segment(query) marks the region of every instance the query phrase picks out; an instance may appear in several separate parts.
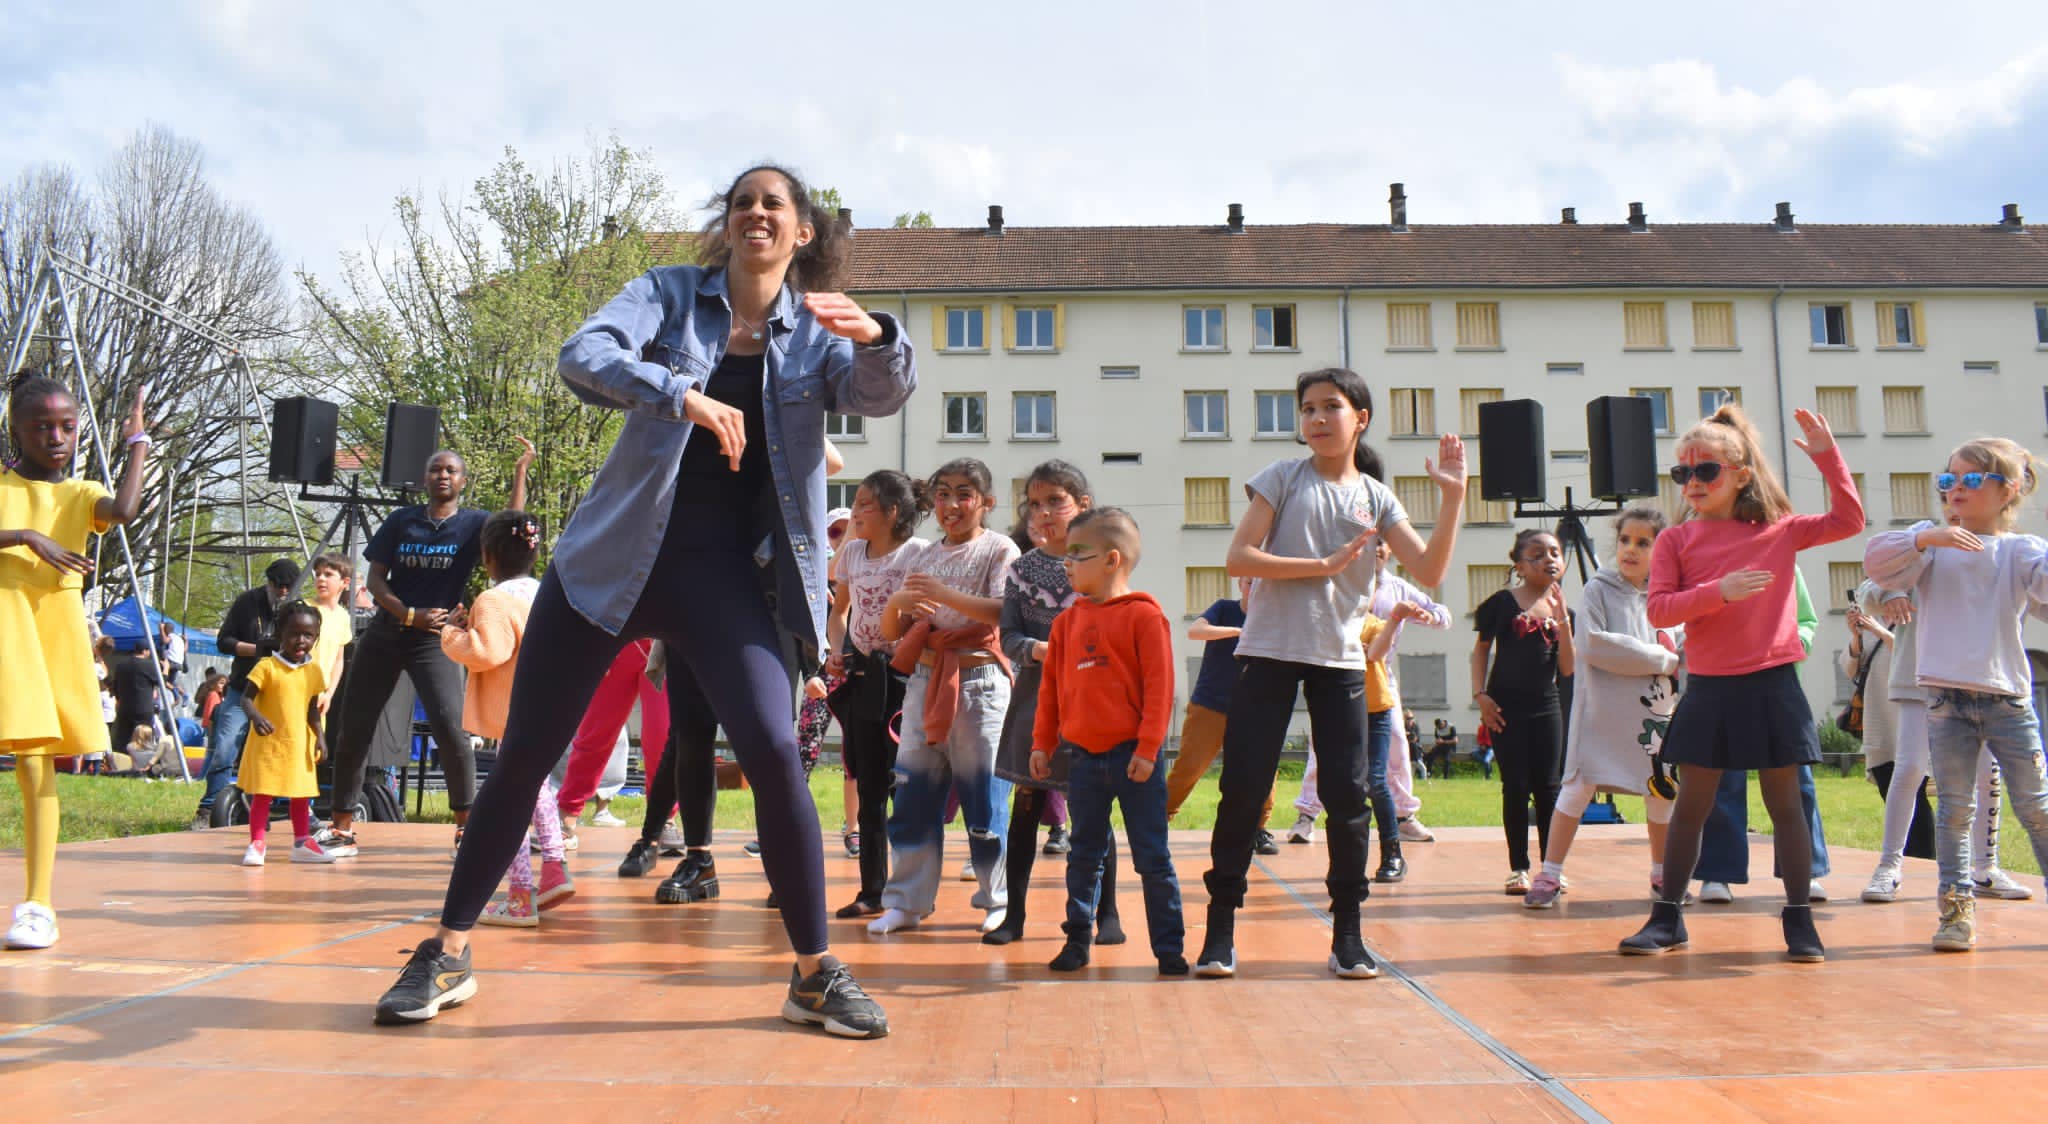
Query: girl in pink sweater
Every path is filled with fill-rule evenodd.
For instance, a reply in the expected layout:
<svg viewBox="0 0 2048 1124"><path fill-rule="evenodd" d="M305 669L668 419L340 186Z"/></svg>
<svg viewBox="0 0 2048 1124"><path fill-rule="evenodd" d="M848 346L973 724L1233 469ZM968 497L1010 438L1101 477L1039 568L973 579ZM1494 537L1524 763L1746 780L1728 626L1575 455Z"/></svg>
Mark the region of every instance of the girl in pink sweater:
<svg viewBox="0 0 2048 1124"><path fill-rule="evenodd" d="M1796 673L1804 651L1796 630L1794 563L1798 551L1857 535L1864 526L1861 502L1825 418L1803 409L1794 414L1804 438L1796 444L1813 459L1829 490L1829 509L1826 515L1793 515L1788 497L1764 458L1756 432L1737 406L1727 405L1689 431L1679 442L1672 477L1684 490L1687 511L1680 525L1657 537L1646 606L1652 628L1686 628L1688 682L1662 747L1664 760L1683 767L1667 842L1663 893L1644 928L1620 944L1622 954L1654 955L1685 946L1687 937L1679 906L1697 862L1703 828L1724 770L1757 770L1788 897L1781 921L1789 959L1807 963L1826 959L1808 905L1811 856L1798 788L1798 765L1820 763L1816 726Z"/></svg>
<svg viewBox="0 0 2048 1124"><path fill-rule="evenodd" d="M479 533L483 562L494 583L466 611L458 605L439 634L444 653L468 670L463 720L467 732L497 740L504 735L514 673L528 615L540 583L531 575L541 537L535 518L521 511L499 511L488 518ZM479 919L484 924L533 928L539 925L538 912L569 898L575 889L566 869L566 851L551 784L545 781L533 814L533 827L540 839L544 862L537 893L526 846L519 848L512 867L509 893L491 904Z"/></svg>

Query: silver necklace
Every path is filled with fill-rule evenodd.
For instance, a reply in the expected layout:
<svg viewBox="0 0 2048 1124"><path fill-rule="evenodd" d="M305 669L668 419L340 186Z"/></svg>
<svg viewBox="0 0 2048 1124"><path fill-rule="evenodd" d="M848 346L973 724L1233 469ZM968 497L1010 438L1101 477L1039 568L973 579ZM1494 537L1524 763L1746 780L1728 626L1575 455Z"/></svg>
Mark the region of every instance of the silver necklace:
<svg viewBox="0 0 2048 1124"><path fill-rule="evenodd" d="M736 306L733 310L734 317L740 322L741 326L749 331L749 339L756 341L763 340L765 325L765 319L758 325L737 311Z"/></svg>

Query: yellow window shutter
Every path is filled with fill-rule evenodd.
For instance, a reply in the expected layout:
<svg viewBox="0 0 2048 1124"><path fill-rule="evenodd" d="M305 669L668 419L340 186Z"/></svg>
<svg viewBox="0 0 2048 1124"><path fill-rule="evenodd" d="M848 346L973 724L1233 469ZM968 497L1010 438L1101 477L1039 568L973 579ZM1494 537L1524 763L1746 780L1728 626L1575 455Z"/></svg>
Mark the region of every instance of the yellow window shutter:
<svg viewBox="0 0 2048 1124"><path fill-rule="evenodd" d="M1054 350L1064 350L1064 329L1065 307L1063 302L1054 305Z"/></svg>
<svg viewBox="0 0 2048 1124"><path fill-rule="evenodd" d="M1924 348L1928 342L1926 323L1923 313L1921 302L1916 301L1910 303L1912 325L1915 345Z"/></svg>
<svg viewBox="0 0 2048 1124"><path fill-rule="evenodd" d="M1018 306L1005 304L995 307L1004 314L999 325L1000 337L1000 345L1003 350L1010 350L1015 346L1013 337L1014 325L1013 321Z"/></svg>
<svg viewBox="0 0 2048 1124"><path fill-rule="evenodd" d="M933 327L933 347L935 351L945 351L947 346L947 333L948 309L942 305L934 305L932 309Z"/></svg>
<svg viewBox="0 0 2048 1124"><path fill-rule="evenodd" d="M1876 302L1875 309L1877 336L1877 346L1881 348L1893 347L1897 344L1894 322L1894 305L1890 302Z"/></svg>
<svg viewBox="0 0 2048 1124"><path fill-rule="evenodd" d="M996 310L994 306L982 305L984 324L984 337L983 341L984 347L989 346L993 338L994 327L993 320L993 315ZM1007 332L1005 338L1007 342Z"/></svg>

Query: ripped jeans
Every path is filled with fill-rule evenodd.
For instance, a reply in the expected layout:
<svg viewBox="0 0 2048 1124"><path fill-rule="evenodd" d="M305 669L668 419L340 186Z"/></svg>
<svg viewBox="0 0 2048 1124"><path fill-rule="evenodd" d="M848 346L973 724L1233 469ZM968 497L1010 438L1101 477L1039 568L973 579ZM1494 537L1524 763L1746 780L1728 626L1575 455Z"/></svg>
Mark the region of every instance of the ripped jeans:
<svg viewBox="0 0 2048 1124"><path fill-rule="evenodd" d="M904 692L902 734L894 769L897 780L887 834L892 865L882 905L920 915L932 911L944 869L945 809L949 785L957 788L968 837L968 848L979 885L972 903L987 911L1008 906L1004 856L1012 784L993 775L995 758L1012 686L1002 667L994 664L960 671L960 696L955 718L943 742L928 742L922 719L932 671L920 666L908 681Z"/></svg>

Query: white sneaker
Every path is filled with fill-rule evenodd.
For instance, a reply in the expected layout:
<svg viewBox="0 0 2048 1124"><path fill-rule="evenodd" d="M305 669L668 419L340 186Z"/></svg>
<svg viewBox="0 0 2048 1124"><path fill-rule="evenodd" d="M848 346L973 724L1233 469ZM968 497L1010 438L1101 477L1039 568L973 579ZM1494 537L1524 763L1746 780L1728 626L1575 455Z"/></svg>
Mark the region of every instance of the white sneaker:
<svg viewBox="0 0 2048 1124"><path fill-rule="evenodd" d="M8 949L28 950L49 948L58 940L59 932L54 912L48 907L34 902L24 902L15 908L12 924L5 935L4 947Z"/></svg>
<svg viewBox="0 0 2048 1124"><path fill-rule="evenodd" d="M664 854L681 855L686 848L686 841L684 835L674 822L666 822L657 841Z"/></svg>
<svg viewBox="0 0 2048 1124"><path fill-rule="evenodd" d="M1435 838L1432 832L1414 816L1398 819L1398 837L1405 842L1433 842Z"/></svg>
<svg viewBox="0 0 2048 1124"><path fill-rule="evenodd" d="M978 881L978 876L971 858L963 861L959 875L959 880L965 882Z"/></svg>
<svg viewBox="0 0 2048 1124"><path fill-rule="evenodd" d="M1728 884L1720 882L1702 882L1697 901L1708 904L1730 904L1735 900L1732 890Z"/></svg>
<svg viewBox="0 0 2048 1124"><path fill-rule="evenodd" d="M294 863L331 864L336 861L336 857L321 848L314 839L309 838L304 840L295 841L289 860Z"/></svg>
<svg viewBox="0 0 2048 1124"><path fill-rule="evenodd" d="M252 841L248 845L241 860L240 865L247 867L261 867L265 865L266 859L266 847L264 843Z"/></svg>
<svg viewBox="0 0 2048 1124"><path fill-rule="evenodd" d="M1829 894L1823 883L1819 879L1810 881L1809 896L1809 901L1815 903L1823 903L1829 901Z"/></svg>
<svg viewBox="0 0 2048 1124"><path fill-rule="evenodd" d="M915 928L923 921L923 916L899 909L891 908L885 910L868 924L868 932L873 935L885 935L896 931Z"/></svg>
<svg viewBox="0 0 2048 1124"><path fill-rule="evenodd" d="M1315 817L1307 813L1299 813L1296 822L1289 830L1287 834L1287 841L1292 844L1309 844L1314 841L1315 833L1314 827Z"/></svg>
<svg viewBox="0 0 2048 1124"><path fill-rule="evenodd" d="M591 821L592 826L611 827L626 827L628 822L613 814L608 808L593 814Z"/></svg>
<svg viewBox="0 0 2048 1124"><path fill-rule="evenodd" d="M990 933L1002 927L1007 917L1007 910L1004 906L987 911L981 927L981 932Z"/></svg>
<svg viewBox="0 0 2048 1124"><path fill-rule="evenodd" d="M1880 863L1861 894L1861 901L1868 903L1889 903L1895 901L1902 885L1901 868L1890 863Z"/></svg>
<svg viewBox="0 0 2048 1124"><path fill-rule="evenodd" d="M338 831L330 825L317 832L314 838L324 852L335 859L351 858L359 856L359 847L352 831Z"/></svg>
<svg viewBox="0 0 2048 1124"><path fill-rule="evenodd" d="M2033 895L2031 890L2014 879L2000 868L1993 868L1987 877L1974 879L1977 896L2009 900L2030 900Z"/></svg>
<svg viewBox="0 0 2048 1124"><path fill-rule="evenodd" d="M209 830L212 826L210 813L197 813L189 825L189 830L196 831L202 831Z"/></svg>

